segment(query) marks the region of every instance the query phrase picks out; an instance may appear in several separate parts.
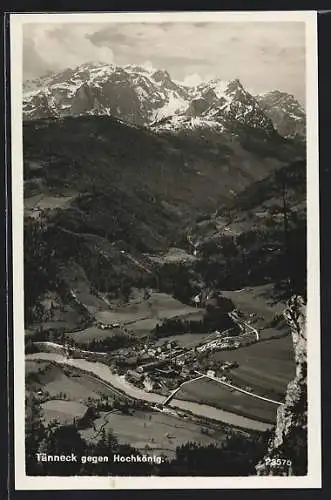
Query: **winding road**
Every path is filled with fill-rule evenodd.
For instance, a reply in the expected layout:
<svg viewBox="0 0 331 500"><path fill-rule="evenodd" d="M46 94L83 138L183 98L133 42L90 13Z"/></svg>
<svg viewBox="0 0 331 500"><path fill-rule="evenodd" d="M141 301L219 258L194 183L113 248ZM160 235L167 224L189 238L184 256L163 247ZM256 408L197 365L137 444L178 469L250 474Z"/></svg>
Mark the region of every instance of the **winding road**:
<svg viewBox="0 0 331 500"><path fill-rule="evenodd" d="M80 358L69 359L60 354L40 352L26 355L26 360L43 360L52 361L62 365L66 365L75 367L85 371L93 375L129 396L133 398L145 401L149 403L160 404L164 404L164 396L151 392L147 392L128 383L123 376L112 373L108 366L99 362L93 362ZM171 407L190 412L196 416L212 419L221 422L238 427L260 431L264 431L271 427L271 425L206 405L193 402L172 399Z"/></svg>

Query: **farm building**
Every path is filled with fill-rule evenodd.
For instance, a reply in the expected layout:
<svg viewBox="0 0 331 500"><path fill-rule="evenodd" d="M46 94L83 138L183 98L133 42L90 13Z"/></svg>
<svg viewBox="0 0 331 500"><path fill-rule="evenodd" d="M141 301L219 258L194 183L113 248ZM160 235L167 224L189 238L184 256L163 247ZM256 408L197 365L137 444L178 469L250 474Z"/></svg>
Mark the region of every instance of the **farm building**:
<svg viewBox="0 0 331 500"><path fill-rule="evenodd" d="M149 371L157 367L159 367L164 366L167 362L167 360L158 360L146 364L139 367L139 371L143 370L142 371L144 372Z"/></svg>

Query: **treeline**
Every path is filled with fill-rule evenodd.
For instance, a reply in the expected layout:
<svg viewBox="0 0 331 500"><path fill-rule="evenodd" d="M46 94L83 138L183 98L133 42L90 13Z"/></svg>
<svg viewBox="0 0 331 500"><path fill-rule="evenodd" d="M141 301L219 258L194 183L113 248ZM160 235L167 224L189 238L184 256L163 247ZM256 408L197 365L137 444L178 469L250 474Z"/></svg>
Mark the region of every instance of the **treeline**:
<svg viewBox="0 0 331 500"><path fill-rule="evenodd" d="M164 265L155 272L155 278L156 288L160 291L171 295L178 300L184 303L191 304L192 298L199 290L199 276L195 271L193 267L182 263L169 263Z"/></svg>
<svg viewBox="0 0 331 500"><path fill-rule="evenodd" d="M161 324L157 324L152 333L153 338L159 338L169 336L176 334L195 333L207 333L215 330L216 329L224 330L236 327L233 320L226 314L220 312L216 313L212 312L212 313L207 312L203 317L203 319L198 321L188 320L184 320L176 318L170 319L165 319Z"/></svg>
<svg viewBox="0 0 331 500"><path fill-rule="evenodd" d="M207 241L200 248L201 261L197 263L196 270L207 283L217 283L222 289L229 288L235 289L249 285L257 285L265 283L276 283L277 294L282 289L285 298L295 293L306 296L306 264L307 260L306 249L306 162L300 160L277 170L262 180L251 184L235 196L231 205L220 207L217 214L227 219L229 224L239 222L247 225L247 229L235 237L222 234Z"/></svg>
<svg viewBox="0 0 331 500"><path fill-rule="evenodd" d="M46 220L42 219L36 221L30 218L24 220L24 302L25 321L27 325L35 319L34 314L34 308L38 298L42 294L46 291L56 286L56 256L52 253L51 246L47 243L51 236Z"/></svg>
<svg viewBox="0 0 331 500"><path fill-rule="evenodd" d="M45 292L54 291L58 293L65 304L70 303L79 314L82 322L89 320L86 309L80 305L77 300L74 304L70 292L71 284L75 279L81 280L90 285L91 291L112 294L125 300L129 298L132 287L144 281L145 273L124 258L117 249L112 247L110 243L113 239L113 235L107 234L102 235L105 239L102 244L106 251L101 251L100 237L97 233L97 228L84 228L82 214L74 210L63 213L59 210L54 210L51 214L47 212L40 214L36 218L26 217L24 221L24 251L25 325L45 321L45 314L39 300ZM64 221L77 214L77 227L66 228ZM84 230L93 233L85 235Z"/></svg>
<svg viewBox="0 0 331 500"><path fill-rule="evenodd" d="M226 237L220 242L211 241L202 248L202 258L195 264L195 270L207 284L220 289L232 289L269 283L275 283L281 286L284 281L289 283L287 292L287 296L292 293L297 293L306 296L306 222L305 218L298 218L295 224L289 226L287 234L285 234L281 224L246 231L237 237Z"/></svg>
<svg viewBox="0 0 331 500"><path fill-rule="evenodd" d="M282 187L284 186L289 196L295 196L297 200L300 198L304 199L306 192L306 163L304 160L300 160L289 165L282 167L269 176L261 180L251 184L242 191L238 193L233 202L233 206L237 209L248 210L260 205L267 200L269 200L273 197L277 199L280 199Z"/></svg>
<svg viewBox="0 0 331 500"><path fill-rule="evenodd" d="M84 342L77 342L70 336L65 334L63 331L54 329L46 330L41 327L34 334L26 339L25 344L25 354L31 354L39 351L38 350L34 342L53 342L61 344L67 344L72 347L83 350L97 352L112 351L121 348L131 346L138 341L137 338L127 333L121 332L112 332L108 337L92 339Z"/></svg>
<svg viewBox="0 0 331 500"><path fill-rule="evenodd" d="M47 341L54 342L64 343L68 338L65 333L65 328L57 328L59 329L52 328L46 329L41 325L39 328L29 335L26 336L26 343L25 341L26 348L31 345L32 342L43 342Z"/></svg>
<svg viewBox="0 0 331 500"><path fill-rule="evenodd" d="M133 336L123 333L115 333L111 336L99 339L92 339L86 342L82 342L76 343L71 341L71 344L76 346L78 348L84 350L96 352L105 352L112 351L117 349L126 347L131 346L135 343L135 339Z"/></svg>

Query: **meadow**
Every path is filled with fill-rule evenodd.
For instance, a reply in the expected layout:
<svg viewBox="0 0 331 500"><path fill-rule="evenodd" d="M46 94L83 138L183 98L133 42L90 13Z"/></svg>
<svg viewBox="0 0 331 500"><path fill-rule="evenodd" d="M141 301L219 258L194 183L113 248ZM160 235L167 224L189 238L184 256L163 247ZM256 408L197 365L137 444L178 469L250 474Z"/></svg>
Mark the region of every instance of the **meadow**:
<svg viewBox="0 0 331 500"><path fill-rule="evenodd" d="M263 422L270 423L275 423L278 405L256 398L252 396L230 388L217 382L207 378L203 378L186 385L175 395L176 399L190 401L208 405L218 408Z"/></svg>
<svg viewBox="0 0 331 500"><path fill-rule="evenodd" d="M101 437L102 429L113 432L121 443L127 443L147 453L163 454L174 458L176 447L189 441L200 443L206 445L212 443L219 443L225 435L215 426L208 426L208 433L202 432L207 426L184 418L179 418L172 415L154 411L131 410L130 416L117 410L108 411L101 411L93 426L79 431L86 440L93 442ZM47 400L42 402L43 420L47 423L56 420L60 424L72 423L75 418L82 417L86 410L88 402L107 396L116 396L117 392L89 374L71 367L65 367L47 361L33 360L26 360L26 376L37 375L31 379L27 378L26 391L30 392L47 394Z"/></svg>
<svg viewBox="0 0 331 500"><path fill-rule="evenodd" d="M105 413L101 413L99 418L94 421L95 429L90 428L81 431L82 438L93 442L97 436L101 434L101 429L114 432L120 443L127 443L147 454L163 454L170 458L174 458L176 447L184 444L189 441L207 445L212 443L219 444L224 436L222 432L211 429L208 429L209 435L201 432L202 426L196 423L181 419L158 412L141 411L137 410L130 416L121 414L117 412Z"/></svg>
<svg viewBox="0 0 331 500"><path fill-rule="evenodd" d="M83 303L93 313L96 320L101 323L118 325L117 327L108 329L102 329L95 325L79 331L73 332L69 332L68 336L74 339L78 343L85 343L91 340L98 339L103 339L118 334L123 328L141 338L148 336L158 323L166 319L178 317L193 320L200 320L202 316L201 310L197 311L195 308L182 303L171 296L165 293L152 292L148 299L144 299L140 296L134 296L130 297L127 303L122 303L113 301L105 308L105 302L102 308L100 305L92 311L91 307L92 300L86 292ZM83 299L81 292L78 298Z"/></svg>
<svg viewBox="0 0 331 500"><path fill-rule="evenodd" d="M291 335L288 335L284 337L261 341L239 349L228 351L219 351L212 354L214 360L235 361L239 362L239 367L231 370L231 380L241 386L251 386L254 393L271 398L283 398L286 391L287 384L295 377L295 367L294 354Z"/></svg>

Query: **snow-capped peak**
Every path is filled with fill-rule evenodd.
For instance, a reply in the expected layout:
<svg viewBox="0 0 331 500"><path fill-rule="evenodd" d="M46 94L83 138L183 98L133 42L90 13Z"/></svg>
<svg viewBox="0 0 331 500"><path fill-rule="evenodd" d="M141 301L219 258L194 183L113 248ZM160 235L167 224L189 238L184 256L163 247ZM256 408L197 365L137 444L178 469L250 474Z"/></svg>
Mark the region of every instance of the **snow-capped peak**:
<svg viewBox="0 0 331 500"><path fill-rule="evenodd" d="M292 137L304 138L306 133L306 118L304 108L296 98L291 94L277 90L257 95L256 98L266 115L272 120L277 131L285 137L294 138Z"/></svg>
<svg viewBox="0 0 331 500"><path fill-rule="evenodd" d="M24 86L24 115L25 119L39 118L40 97L45 95L52 100L58 116L85 114L111 114L119 118L138 125L147 125L156 118L157 114L163 117L167 114L171 114L188 105L188 93L185 87L172 81L169 73L165 70L155 70L149 63L143 66L133 65L120 66L113 64L106 64L99 62L94 62L83 64L56 74L50 75L33 82L27 82Z"/></svg>
<svg viewBox="0 0 331 500"><path fill-rule="evenodd" d="M274 132L272 122L265 112L259 98L254 97L244 88L239 79L227 80L216 78L206 82L202 82L195 86L187 86L172 79L167 69L154 69L150 63L142 65L129 64L124 66L99 62L90 62L56 73L50 74L32 82L24 82L24 119L34 119L47 116L87 115L110 115L134 125L151 127L155 130L176 130L180 127L194 128L213 127L219 131L239 125L262 129L268 133Z"/></svg>

